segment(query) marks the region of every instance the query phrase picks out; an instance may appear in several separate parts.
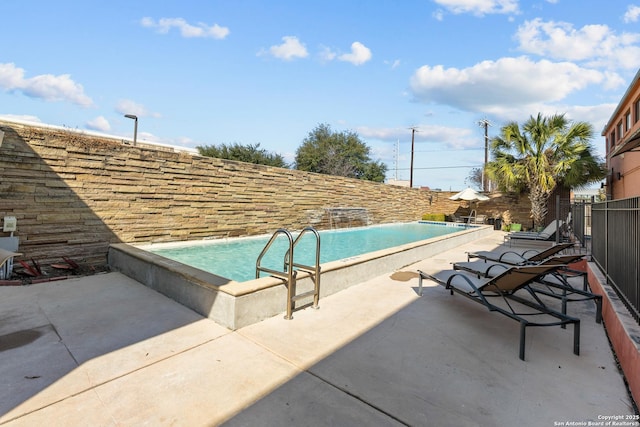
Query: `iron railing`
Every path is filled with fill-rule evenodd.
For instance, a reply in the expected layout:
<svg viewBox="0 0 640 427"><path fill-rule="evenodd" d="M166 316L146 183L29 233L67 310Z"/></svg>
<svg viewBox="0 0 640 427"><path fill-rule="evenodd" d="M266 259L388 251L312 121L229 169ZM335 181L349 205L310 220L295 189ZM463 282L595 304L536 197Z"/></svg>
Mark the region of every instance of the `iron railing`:
<svg viewBox="0 0 640 427"><path fill-rule="evenodd" d="M584 248L590 244L591 238L591 217L592 203L585 201L578 201L573 204L571 209L572 215L572 219L571 230L574 236L579 242L581 247Z"/></svg>
<svg viewBox="0 0 640 427"><path fill-rule="evenodd" d="M640 264L640 197L630 198L596 203L592 204L592 259L606 277L608 284L612 285L635 319L640 325L640 278L639 274Z"/></svg>

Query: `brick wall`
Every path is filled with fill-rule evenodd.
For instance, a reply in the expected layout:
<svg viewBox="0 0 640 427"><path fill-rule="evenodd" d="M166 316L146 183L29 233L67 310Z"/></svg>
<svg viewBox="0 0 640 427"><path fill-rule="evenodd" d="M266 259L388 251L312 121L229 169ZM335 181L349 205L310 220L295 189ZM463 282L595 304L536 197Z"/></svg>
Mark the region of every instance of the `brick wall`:
<svg viewBox="0 0 640 427"><path fill-rule="evenodd" d="M366 208L367 222L380 223L419 220L424 213L451 213L467 204L449 200L450 192L433 192L345 178L197 156L168 148L140 144L133 146L118 140L87 135L81 132L0 121L0 128L5 134L0 147L0 220L6 215L16 216L18 221L17 235L20 239L20 250L26 259L33 258L43 263L59 261L64 255L92 264L104 264L108 245L115 242L138 243L174 241L271 233L280 227L299 229L309 224L324 229L329 223L326 208L347 207ZM513 210L517 199L498 197L478 205L477 212L493 215L508 207ZM528 215L528 207L520 209Z"/></svg>

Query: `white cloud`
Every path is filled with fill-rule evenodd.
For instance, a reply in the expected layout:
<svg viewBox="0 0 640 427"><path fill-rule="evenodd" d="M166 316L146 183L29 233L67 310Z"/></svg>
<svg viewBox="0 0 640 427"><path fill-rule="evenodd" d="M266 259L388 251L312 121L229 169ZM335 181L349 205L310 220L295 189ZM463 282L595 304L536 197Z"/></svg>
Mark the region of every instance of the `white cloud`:
<svg viewBox="0 0 640 427"><path fill-rule="evenodd" d="M410 86L415 98L423 102L449 105L465 111L489 112L497 108L511 108L528 104L557 102L565 98L571 93L582 89L591 84L598 84L606 81L607 76L600 72L580 67L574 64L566 62L555 63L545 60L535 62L526 57L509 58L492 61L485 61L464 69L424 66L418 69L411 78Z"/></svg>
<svg viewBox="0 0 640 427"><path fill-rule="evenodd" d="M590 123L594 126L595 138L603 128L613 111L615 110L616 104L603 104L584 106L572 104L535 102L535 103L512 106L503 106L497 105L489 107L485 110L486 114L491 116L496 127L496 133L501 125L509 121L525 122L530 117L538 113L548 116L555 114L565 114L568 119L574 121L584 121Z"/></svg>
<svg viewBox="0 0 640 427"><path fill-rule="evenodd" d="M590 106L578 106L574 105L568 106L562 111L566 111L567 117L574 121L583 121L591 123L594 127L596 135L600 135L610 117L617 107L617 103L610 103L606 104L601 104Z"/></svg>
<svg viewBox="0 0 640 427"><path fill-rule="evenodd" d="M342 61L351 63L354 65L361 65L369 61L372 57L371 51L363 44L357 41L351 44L351 53L339 54L328 47L322 47L319 55L321 62L328 62L336 59ZM394 68L399 65L399 60L396 60L391 67Z"/></svg>
<svg viewBox="0 0 640 427"><path fill-rule="evenodd" d="M390 66L391 69L395 69L400 66L401 62L399 59L395 59L397 60L391 61L386 60L383 62L387 65L391 65Z"/></svg>
<svg viewBox="0 0 640 427"><path fill-rule="evenodd" d="M99 116L91 120L86 123L86 128L103 132L109 131L111 128L109 121L104 117L103 116Z"/></svg>
<svg viewBox="0 0 640 427"><path fill-rule="evenodd" d="M624 86L628 84L628 81L616 73L608 71L604 71L605 81L604 79L603 85L604 89L610 90L611 89L617 89Z"/></svg>
<svg viewBox="0 0 640 427"><path fill-rule="evenodd" d="M188 137L184 136L180 136L175 138L174 142L176 145L188 147L192 147L198 144L197 143L196 141Z"/></svg>
<svg viewBox="0 0 640 427"><path fill-rule="evenodd" d="M13 91L18 91L31 98L40 98L49 101L66 101L74 103L83 107L89 107L93 105L91 98L84 94L84 90L83 86L73 81L68 73L56 76L49 74L43 74L30 78L25 78L25 70L17 67L12 63L0 64L0 88L10 92Z"/></svg>
<svg viewBox="0 0 640 427"><path fill-rule="evenodd" d="M456 14L470 13L478 16L482 16L486 14L510 14L519 13L518 0L432 0L436 3L453 13ZM438 20L442 20L442 14L438 12L435 16Z"/></svg>
<svg viewBox="0 0 640 427"><path fill-rule="evenodd" d="M320 53L318 55L321 61L324 62L329 62L333 60L337 57L337 54L330 49L329 47L323 46L321 49Z"/></svg>
<svg viewBox="0 0 640 427"><path fill-rule="evenodd" d="M0 86L4 89L9 91L21 88L24 84L24 70L20 68L15 67L15 64L11 63L7 63L3 64L0 63Z"/></svg>
<svg viewBox="0 0 640 427"><path fill-rule="evenodd" d="M550 21L546 22L538 19L526 22L519 27L515 37L519 44L519 49L525 52L561 60L578 61L584 61L593 66L621 67L627 69L632 69L640 66L640 33L627 33L617 36L607 25L587 25L579 29L574 29L571 23Z"/></svg>
<svg viewBox="0 0 640 427"><path fill-rule="evenodd" d="M123 115L126 114L130 114L135 115L139 117L151 117L158 118L162 116L158 113L149 112L146 107L142 105L131 100L125 99L121 99L117 104L115 108L116 112Z"/></svg>
<svg viewBox="0 0 640 427"><path fill-rule="evenodd" d="M361 65L369 61L372 57L371 50L361 43L357 41L351 44L351 53L339 55L338 58L339 60L352 63L354 65Z"/></svg>
<svg viewBox="0 0 640 427"><path fill-rule="evenodd" d="M270 46L268 53L277 58L289 61L295 58L304 58L308 56L307 50L304 44L299 41L297 37L293 36L284 36L282 39L283 43L279 45ZM264 54L264 52L260 52L259 55Z"/></svg>
<svg viewBox="0 0 640 427"><path fill-rule="evenodd" d="M180 32L181 36L187 38L205 38L224 39L229 35L230 31L227 27L223 27L216 24L210 26L204 23L198 23L194 25L190 24L182 18L161 18L156 22L153 18L147 17L143 17L140 22L143 27L150 28L156 28L159 33L166 34L173 28L177 28Z"/></svg>
<svg viewBox="0 0 640 427"><path fill-rule="evenodd" d="M604 141L600 136L601 132L617 106L617 103L599 104L586 106L582 105L563 104L553 105L539 103L511 109L501 109L497 108L489 113L497 120L495 123L495 133L499 132L499 127L509 121L515 121L519 123L524 123L529 117L538 113L548 116L555 114L565 114L567 119L576 122L585 122L589 123L593 126L594 132L592 141L597 150L604 154Z"/></svg>
<svg viewBox="0 0 640 427"><path fill-rule="evenodd" d="M4 119L10 121L24 122L35 123L42 123L42 121L37 116L29 115L24 115L4 114L0 114L0 119Z"/></svg>
<svg viewBox="0 0 640 427"><path fill-rule="evenodd" d="M450 127L437 125L422 125L416 126L417 131L414 135L415 142L444 143L450 146L458 148L477 145L477 139L469 128ZM356 132L364 138L374 139L388 142L405 141L410 138L411 132L408 127L382 128L363 127L356 127Z"/></svg>
<svg viewBox="0 0 640 427"><path fill-rule="evenodd" d="M138 140L143 141L162 144L168 144L168 140L164 138L159 137L149 132L146 132L142 131L138 133Z"/></svg>
<svg viewBox="0 0 640 427"><path fill-rule="evenodd" d="M637 22L640 18L640 6L634 5L629 5L627 10L622 20L626 23L632 23Z"/></svg>

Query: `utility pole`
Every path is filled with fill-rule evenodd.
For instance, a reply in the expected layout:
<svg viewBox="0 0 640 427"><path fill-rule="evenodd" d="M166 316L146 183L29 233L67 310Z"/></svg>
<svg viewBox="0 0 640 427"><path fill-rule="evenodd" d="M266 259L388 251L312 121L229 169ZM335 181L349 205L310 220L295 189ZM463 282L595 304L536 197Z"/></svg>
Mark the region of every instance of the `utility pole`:
<svg viewBox="0 0 640 427"><path fill-rule="evenodd" d="M395 158L395 180L398 181L398 177L399 159L399 140L397 140L394 154Z"/></svg>
<svg viewBox="0 0 640 427"><path fill-rule="evenodd" d="M486 118L479 121L478 124L484 127L485 148L484 157L484 165L482 171L482 183L483 191L486 192L488 191L488 181L486 178L485 171L488 161L488 144L489 140L488 135L488 127L492 125Z"/></svg>
<svg viewBox="0 0 640 427"><path fill-rule="evenodd" d="M414 154L414 137L417 130L417 127L413 127L409 129L413 130L412 131L411 150L410 171L410 188L413 188L413 174Z"/></svg>

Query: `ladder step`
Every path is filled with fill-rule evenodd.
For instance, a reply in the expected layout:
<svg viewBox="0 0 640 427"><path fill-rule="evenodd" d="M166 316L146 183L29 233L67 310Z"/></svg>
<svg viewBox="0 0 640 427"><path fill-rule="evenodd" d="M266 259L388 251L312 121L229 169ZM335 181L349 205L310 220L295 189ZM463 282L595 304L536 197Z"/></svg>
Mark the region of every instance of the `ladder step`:
<svg viewBox="0 0 640 427"><path fill-rule="evenodd" d="M294 263L293 266L296 267L301 270L311 273L315 273L316 267L302 264Z"/></svg>
<svg viewBox="0 0 640 427"><path fill-rule="evenodd" d="M296 295L291 298L294 302L304 298L306 298L310 296L314 296L315 295L315 291L313 290L306 292Z"/></svg>

